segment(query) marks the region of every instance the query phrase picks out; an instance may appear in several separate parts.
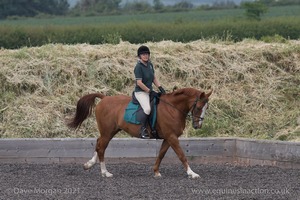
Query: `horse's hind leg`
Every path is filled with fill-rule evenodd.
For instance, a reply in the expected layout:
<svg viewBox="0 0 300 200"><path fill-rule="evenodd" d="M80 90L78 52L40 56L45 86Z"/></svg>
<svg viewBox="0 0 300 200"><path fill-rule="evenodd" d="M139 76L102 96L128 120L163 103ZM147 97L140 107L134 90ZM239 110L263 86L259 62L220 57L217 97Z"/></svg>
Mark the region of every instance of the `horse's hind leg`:
<svg viewBox="0 0 300 200"><path fill-rule="evenodd" d="M100 136L97 140L97 142L94 154L92 158L87 162L84 165L84 169L87 170L94 166L95 165L97 161L97 157L99 157L100 165L101 169L101 173L103 177L111 177L114 175L107 171L106 166L104 161L104 157L105 149L106 149L111 138L109 139L104 138L106 137Z"/></svg>
<svg viewBox="0 0 300 200"><path fill-rule="evenodd" d="M159 171L159 167L161 162L170 146L168 142L165 140L164 139L160 149L159 154L157 158L153 169L155 174L154 177L161 177L161 175Z"/></svg>
<svg viewBox="0 0 300 200"><path fill-rule="evenodd" d="M102 176L105 177L110 177L114 176L106 169L106 167L104 159L104 154L107 147L112 137L104 137L102 134L101 136L97 141L96 151L98 155L100 163L101 173Z"/></svg>
<svg viewBox="0 0 300 200"><path fill-rule="evenodd" d="M96 164L98 155L97 151L95 150L93 157L87 162L84 164L84 169L87 170L94 166ZM97 145L98 141L100 138L97 139L96 147L97 149Z"/></svg>
<svg viewBox="0 0 300 200"><path fill-rule="evenodd" d="M96 164L97 160L97 152L95 151L93 156L89 161L84 164L84 169L87 170L94 166Z"/></svg>

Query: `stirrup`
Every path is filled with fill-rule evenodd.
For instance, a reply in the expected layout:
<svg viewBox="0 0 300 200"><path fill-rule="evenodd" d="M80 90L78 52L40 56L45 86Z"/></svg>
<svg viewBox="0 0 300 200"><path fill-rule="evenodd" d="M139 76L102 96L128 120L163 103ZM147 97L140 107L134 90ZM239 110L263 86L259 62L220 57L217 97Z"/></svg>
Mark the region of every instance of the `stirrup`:
<svg viewBox="0 0 300 200"><path fill-rule="evenodd" d="M148 131L145 127L141 127L140 136L140 138L145 139L150 139L150 137Z"/></svg>

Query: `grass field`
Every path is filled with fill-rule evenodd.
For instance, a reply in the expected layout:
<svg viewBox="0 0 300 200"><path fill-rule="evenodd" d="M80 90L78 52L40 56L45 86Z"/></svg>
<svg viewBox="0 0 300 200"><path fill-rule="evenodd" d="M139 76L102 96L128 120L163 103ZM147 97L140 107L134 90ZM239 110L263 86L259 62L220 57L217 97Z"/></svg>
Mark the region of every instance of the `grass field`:
<svg viewBox="0 0 300 200"><path fill-rule="evenodd" d="M300 38L300 11L300 6L289 6L285 7L272 7L264 18L259 21L246 19L241 9L229 10L195 11L188 12L129 15L89 17L72 17L41 19L30 19L6 20L0 22L0 48L13 49L24 47L40 46L51 43L74 44L84 43L93 44L102 44L107 43L114 44L118 44L120 40L136 44L150 41L155 42L166 40L170 40L178 42L188 42L203 39L222 40L238 42L248 38L261 40L265 37L272 37L277 35L287 40L292 39L296 40Z"/></svg>
<svg viewBox="0 0 300 200"><path fill-rule="evenodd" d="M125 15L103 16L79 17L56 17L44 19L29 18L12 20L4 20L0 21L0 25L29 26L43 26L58 25L62 26L69 25L94 25L113 24L117 24L133 22L142 22L165 23L173 23L210 21L225 20L231 20L244 18L244 14L245 10L241 9L230 9L226 10L221 10L199 11L182 12L162 13L139 14L135 15ZM298 6L292 6L270 7L268 11L262 18L265 19L274 17L285 16L291 16L300 17L300 5Z"/></svg>

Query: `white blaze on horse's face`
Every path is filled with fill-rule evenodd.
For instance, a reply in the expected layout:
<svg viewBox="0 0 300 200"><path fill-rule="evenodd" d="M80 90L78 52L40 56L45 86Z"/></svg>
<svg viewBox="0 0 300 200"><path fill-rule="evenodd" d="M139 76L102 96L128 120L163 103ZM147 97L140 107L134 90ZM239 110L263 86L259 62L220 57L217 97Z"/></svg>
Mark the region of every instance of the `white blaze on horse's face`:
<svg viewBox="0 0 300 200"><path fill-rule="evenodd" d="M208 106L208 103L207 103L203 106L201 115L199 119L199 127L201 127L203 122L206 110Z"/></svg>

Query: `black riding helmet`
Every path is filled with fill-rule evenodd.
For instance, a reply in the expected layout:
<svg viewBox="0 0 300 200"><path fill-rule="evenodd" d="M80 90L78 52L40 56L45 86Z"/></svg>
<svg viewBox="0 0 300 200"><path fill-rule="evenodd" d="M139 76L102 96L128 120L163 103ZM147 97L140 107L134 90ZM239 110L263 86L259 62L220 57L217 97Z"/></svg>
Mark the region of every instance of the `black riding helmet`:
<svg viewBox="0 0 300 200"><path fill-rule="evenodd" d="M150 51L148 47L143 45L139 47L137 51L137 56L139 57L141 54L146 53L150 54Z"/></svg>

